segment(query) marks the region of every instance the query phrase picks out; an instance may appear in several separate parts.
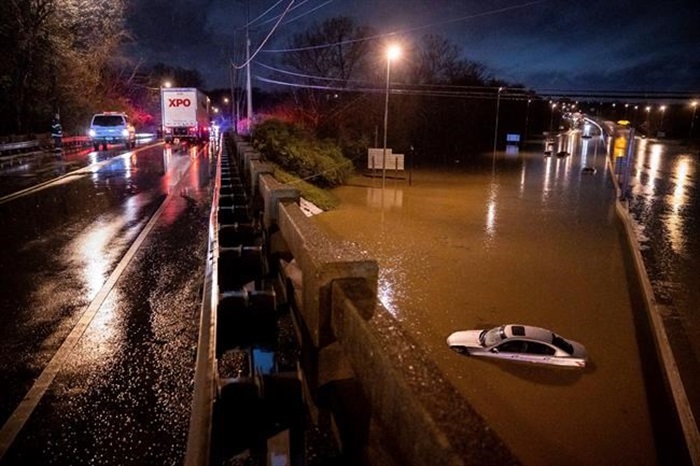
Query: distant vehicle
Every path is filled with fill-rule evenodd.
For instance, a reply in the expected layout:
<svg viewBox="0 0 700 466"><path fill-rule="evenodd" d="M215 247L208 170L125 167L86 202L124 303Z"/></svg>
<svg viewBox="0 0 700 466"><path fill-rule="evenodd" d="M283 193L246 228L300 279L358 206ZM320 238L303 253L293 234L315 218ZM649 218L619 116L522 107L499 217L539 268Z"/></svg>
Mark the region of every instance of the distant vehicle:
<svg viewBox="0 0 700 466"><path fill-rule="evenodd" d="M106 151L108 143L114 144L119 143L124 145L126 150L135 147L136 136L134 126L131 125L126 114L119 112L104 112L93 115L88 133L95 151L99 150L101 144Z"/></svg>
<svg viewBox="0 0 700 466"><path fill-rule="evenodd" d="M210 100L206 95L196 88L161 88L162 127L163 137L166 143L178 142L180 140L187 140L193 142L204 142L209 139L210 127Z"/></svg>
<svg viewBox="0 0 700 466"><path fill-rule="evenodd" d="M582 368L587 364L587 353L583 345L574 341L566 339L549 330L533 326L514 324L509 324L489 329L460 331L452 333L447 339L447 344L454 350L463 354L531 363Z"/></svg>
<svg viewBox="0 0 700 466"><path fill-rule="evenodd" d="M558 157L565 157L571 155L566 151L560 151L555 155Z"/></svg>

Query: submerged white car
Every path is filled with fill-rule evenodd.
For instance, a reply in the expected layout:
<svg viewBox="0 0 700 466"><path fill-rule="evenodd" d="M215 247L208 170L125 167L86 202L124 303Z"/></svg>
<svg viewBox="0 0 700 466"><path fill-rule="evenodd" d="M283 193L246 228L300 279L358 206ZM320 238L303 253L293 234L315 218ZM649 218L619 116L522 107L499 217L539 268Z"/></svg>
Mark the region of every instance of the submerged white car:
<svg viewBox="0 0 700 466"><path fill-rule="evenodd" d="M545 364L561 366L585 367L587 360L587 354L583 344L564 338L553 332L539 327L515 324L509 324L489 329L460 331L452 333L447 339L447 344L455 351L465 354L539 364Z"/></svg>

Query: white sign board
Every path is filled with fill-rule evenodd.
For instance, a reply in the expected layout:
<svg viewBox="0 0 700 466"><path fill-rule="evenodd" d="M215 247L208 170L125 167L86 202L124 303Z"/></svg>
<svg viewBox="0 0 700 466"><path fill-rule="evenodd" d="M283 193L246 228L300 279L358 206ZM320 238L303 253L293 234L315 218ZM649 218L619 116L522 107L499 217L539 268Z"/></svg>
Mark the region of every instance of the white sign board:
<svg viewBox="0 0 700 466"><path fill-rule="evenodd" d="M386 148L386 159L384 156L384 148L368 148L368 168L373 170L376 169L384 169L383 161L386 160L386 170L404 170L404 154L394 154L390 148Z"/></svg>

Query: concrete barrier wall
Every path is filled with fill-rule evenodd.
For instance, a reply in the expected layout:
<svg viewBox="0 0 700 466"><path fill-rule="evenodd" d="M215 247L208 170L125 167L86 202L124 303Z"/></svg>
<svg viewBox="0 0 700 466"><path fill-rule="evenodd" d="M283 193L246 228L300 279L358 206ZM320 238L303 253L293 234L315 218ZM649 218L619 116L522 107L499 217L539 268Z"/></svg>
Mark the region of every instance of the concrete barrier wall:
<svg viewBox="0 0 700 466"><path fill-rule="evenodd" d="M391 455L398 464L423 465L498 464L518 464L517 460L478 414L446 379L423 349L401 330L401 326L377 300L378 264L352 243L333 241L298 207L299 191L276 181L266 169L259 169L260 158L251 154L249 147L238 141L237 149L244 173L248 173L263 199L265 229L283 237L276 250L284 249L284 256L293 258L293 263L280 268L282 278L295 289L289 294L302 352L303 377L310 403L320 403L328 388L354 380L368 401L369 418L381 428L383 436L389 439ZM369 435L370 425L364 420L356 428L363 431L353 437L363 439ZM330 412L338 426L340 413ZM363 420L363 414L358 411L354 415Z"/></svg>
<svg viewBox="0 0 700 466"><path fill-rule="evenodd" d="M350 362L369 400L373 417L379 420L381 426L389 426L389 436L394 456L399 464L420 465L485 465L489 464L500 465L518 464L517 460L478 414L446 379L427 353L402 329L400 323L381 305L376 306L371 320L366 318L367 308L374 301L375 293L352 282L339 280L334 282L332 292L332 327L344 354Z"/></svg>

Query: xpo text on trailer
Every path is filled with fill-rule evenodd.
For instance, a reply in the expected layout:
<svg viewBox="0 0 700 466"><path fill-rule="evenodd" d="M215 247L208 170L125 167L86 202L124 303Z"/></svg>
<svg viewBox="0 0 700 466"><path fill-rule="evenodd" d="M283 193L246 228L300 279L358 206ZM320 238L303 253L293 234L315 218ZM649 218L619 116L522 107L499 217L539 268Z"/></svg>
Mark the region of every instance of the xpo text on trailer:
<svg viewBox="0 0 700 466"><path fill-rule="evenodd" d="M163 137L166 143L178 142L180 140L188 140L192 142L202 142L208 140L210 119L209 108L209 98L196 88L162 88L161 93L162 125Z"/></svg>

